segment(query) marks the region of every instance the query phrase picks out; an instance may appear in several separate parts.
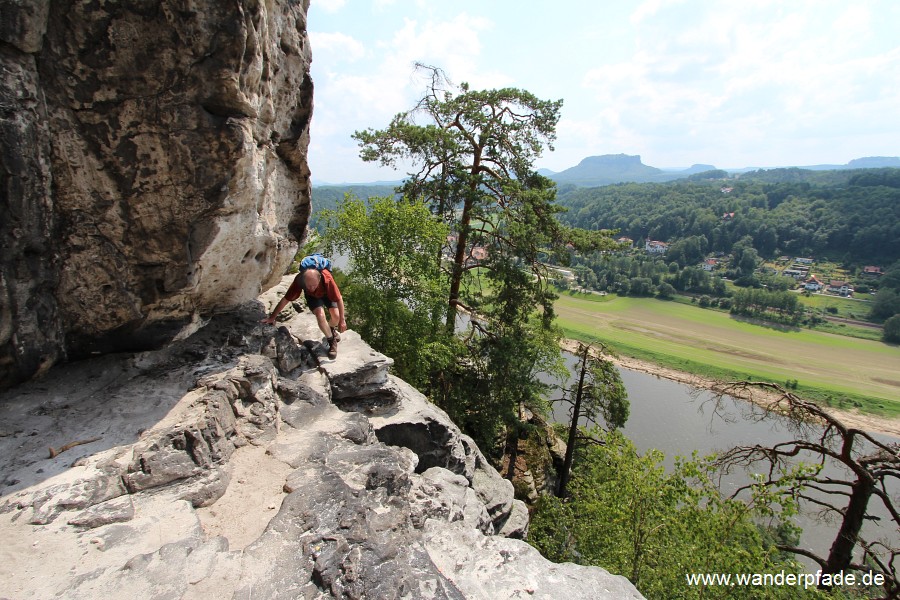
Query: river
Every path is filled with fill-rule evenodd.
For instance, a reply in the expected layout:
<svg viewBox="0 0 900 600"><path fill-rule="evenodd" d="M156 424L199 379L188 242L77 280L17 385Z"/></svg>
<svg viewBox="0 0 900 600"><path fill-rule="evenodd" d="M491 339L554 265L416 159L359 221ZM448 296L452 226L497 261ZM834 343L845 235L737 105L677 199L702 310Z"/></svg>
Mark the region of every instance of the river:
<svg viewBox="0 0 900 600"><path fill-rule="evenodd" d="M719 415L713 412L714 397L710 392L696 389L684 384L641 372L620 368L620 374L627 390L631 408L629 418L623 430L641 452L656 448L666 455L666 465L670 467L676 456L690 457L695 450L702 456L740 445L771 445L793 439L784 419L776 416L761 422L745 418L748 406L745 401L726 397L721 401ZM826 556L838 528L836 523L824 523L810 515L801 515L796 523L803 528L800 545ZM863 533L864 537L872 538L887 535L896 543L900 543L900 534L893 525L888 514L874 497L871 505L880 509L873 512L882 518L882 527L868 526ZM749 475L740 472L722 480L722 493L728 494L749 481ZM565 353L570 372L575 373L578 367L576 357L569 353ZM829 465L825 474L836 477L842 474L837 466ZM554 416L559 421L566 421L565 408L559 408ZM819 566L804 558L803 562L813 571ZM880 441L900 441L886 436L878 435ZM894 486L892 493L897 496L900 486ZM730 418L721 418L722 412Z"/></svg>

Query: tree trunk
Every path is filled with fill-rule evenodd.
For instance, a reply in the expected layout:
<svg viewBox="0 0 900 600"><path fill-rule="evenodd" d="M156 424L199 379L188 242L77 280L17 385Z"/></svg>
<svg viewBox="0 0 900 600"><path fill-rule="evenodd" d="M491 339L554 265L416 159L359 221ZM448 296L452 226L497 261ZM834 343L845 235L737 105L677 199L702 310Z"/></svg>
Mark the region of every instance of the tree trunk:
<svg viewBox="0 0 900 600"><path fill-rule="evenodd" d="M840 529L832 545L824 570L825 574L835 574L843 570L847 570L852 561L853 551L857 543L859 533L863 525L867 507L876 483L866 478L861 478L853 484L850 499L844 514Z"/></svg>
<svg viewBox="0 0 900 600"><path fill-rule="evenodd" d="M519 452L519 443L520 439L518 433L518 428L516 427L507 433L507 439L505 451L508 458L508 463L506 473L504 476L507 480L513 481L515 477L515 470Z"/></svg>
<svg viewBox="0 0 900 600"><path fill-rule="evenodd" d="M566 496L566 489L569 479L573 460L578 428L578 423L580 416L584 382L586 376L589 347L584 347L580 374L569 432L565 456L556 497L563 498Z"/></svg>
<svg viewBox="0 0 900 600"><path fill-rule="evenodd" d="M451 269L452 269L448 303L448 310L445 324L447 333L451 336L455 331L455 324L457 313L457 304L461 282L466 247L471 216L471 208L472 202L468 199L464 204L463 211L458 232L457 244Z"/></svg>
<svg viewBox="0 0 900 600"><path fill-rule="evenodd" d="M455 324L457 312L457 305L461 283L465 253L471 219L471 213L475 200L475 194L477 190L477 182L476 178L481 160L481 148L475 148L473 155L473 165L471 169L472 182L470 186L470 196L464 200L463 209L458 230L457 245L453 261L446 324L445 324L448 335L452 335L455 331Z"/></svg>

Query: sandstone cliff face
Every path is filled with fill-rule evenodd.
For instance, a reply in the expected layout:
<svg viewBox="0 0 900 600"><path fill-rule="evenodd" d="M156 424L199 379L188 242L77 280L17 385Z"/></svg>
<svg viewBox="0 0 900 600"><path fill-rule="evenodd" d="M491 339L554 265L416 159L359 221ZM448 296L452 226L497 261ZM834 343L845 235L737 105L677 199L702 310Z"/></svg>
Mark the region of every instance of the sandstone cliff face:
<svg viewBox="0 0 900 600"><path fill-rule="evenodd" d="M219 317L193 336L160 351L112 355L56 367L45 376L0 395L0 588L7 599L63 597L72 599L203 598L482 599L545 598L629 600L642 597L627 580L595 567L550 563L523 540L528 524L527 509L467 436L418 392L389 374L391 359L372 350L351 330L343 335L337 360L329 360L314 318L307 312L290 315L277 329L257 322L287 288L288 277L256 303Z"/></svg>
<svg viewBox="0 0 900 600"><path fill-rule="evenodd" d="M0 310L0 387L21 380L62 359L112 350L148 348L168 340L200 316L247 301L279 279L303 237L309 211L310 184L306 159L312 103L306 18L307 1L275 0L179 0L114 2L29 0L0 0Z"/></svg>

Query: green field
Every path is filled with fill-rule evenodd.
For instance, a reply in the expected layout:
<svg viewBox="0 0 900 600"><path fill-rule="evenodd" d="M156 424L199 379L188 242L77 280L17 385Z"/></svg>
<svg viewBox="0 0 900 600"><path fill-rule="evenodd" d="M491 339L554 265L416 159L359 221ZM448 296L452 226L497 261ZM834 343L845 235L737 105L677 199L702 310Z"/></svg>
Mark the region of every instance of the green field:
<svg viewBox="0 0 900 600"><path fill-rule="evenodd" d="M558 322L568 337L589 341L599 340L611 345L618 353L650 361L680 370L720 379L761 380L784 384L788 380L798 380L797 393L834 405L892 417L900 415L900 347L812 330L759 324L740 319L721 311L707 310L689 305L646 298L581 296L562 295L556 303Z"/></svg>
<svg viewBox="0 0 900 600"><path fill-rule="evenodd" d="M868 297L860 299L820 294L812 294L808 296L802 294L798 294L798 298L801 304L805 306L817 309L825 313L832 314L838 317L864 320L868 315L871 310L871 302ZM827 311L827 309L830 309L836 312Z"/></svg>

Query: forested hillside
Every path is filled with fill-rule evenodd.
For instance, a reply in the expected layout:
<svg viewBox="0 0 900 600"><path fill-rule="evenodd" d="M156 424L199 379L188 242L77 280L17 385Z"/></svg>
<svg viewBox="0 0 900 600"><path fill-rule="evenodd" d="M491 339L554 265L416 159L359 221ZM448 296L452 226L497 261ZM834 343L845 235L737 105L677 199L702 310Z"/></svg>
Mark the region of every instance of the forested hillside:
<svg viewBox="0 0 900 600"><path fill-rule="evenodd" d="M900 169L876 169L817 172L799 169L776 169L745 174L738 179L707 181L683 181L660 184L623 184L594 188L559 187L559 203L569 209L561 219L571 225L591 229L619 229L621 234L636 241L655 240L670 242L694 236L706 237L709 252L731 253L734 243L749 235L761 257L771 257L781 254L827 257L845 262L890 264L900 258Z"/></svg>
<svg viewBox="0 0 900 600"><path fill-rule="evenodd" d="M389 197L394 196L396 186L376 184L352 184L354 185L316 186L312 187L312 200L313 212L310 219L310 227L318 229L318 214L324 210L335 210L338 206L339 202L344 199L345 194L350 193L361 199L367 199L371 197Z"/></svg>

